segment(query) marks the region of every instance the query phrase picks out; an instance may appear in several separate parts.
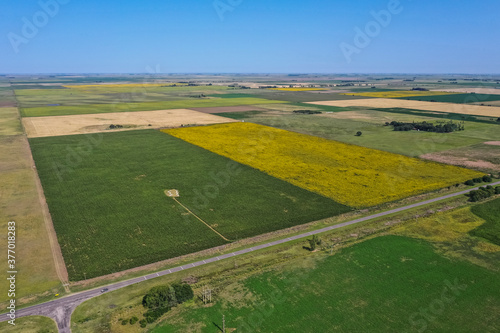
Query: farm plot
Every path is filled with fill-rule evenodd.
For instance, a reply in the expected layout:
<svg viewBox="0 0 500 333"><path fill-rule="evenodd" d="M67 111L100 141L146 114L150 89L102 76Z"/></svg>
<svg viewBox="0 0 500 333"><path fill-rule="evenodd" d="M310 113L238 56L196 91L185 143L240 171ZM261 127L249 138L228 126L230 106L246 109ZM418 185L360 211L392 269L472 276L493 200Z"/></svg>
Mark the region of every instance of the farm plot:
<svg viewBox="0 0 500 333"><path fill-rule="evenodd" d="M287 267L272 270L240 280L225 281L213 306L194 305L168 314L166 319L152 333L191 332L209 333L217 330L216 326L224 313L227 327L236 328L236 332L338 332L342 333L363 332L405 332L410 333L423 332L425 327L430 332L494 332L500 324L497 310L500 304L500 283L498 273L465 261L451 260L436 252L430 243L404 237L385 236L367 240L342 250L332 256L325 256L321 259L288 263Z"/></svg>
<svg viewBox="0 0 500 333"><path fill-rule="evenodd" d="M422 158L433 161L475 169L487 173L496 173L500 171L500 146L483 143L482 143L456 149L452 149L439 152L425 154L420 157Z"/></svg>
<svg viewBox="0 0 500 333"><path fill-rule="evenodd" d="M500 89L490 88L458 88L454 89L440 89L440 91L452 92L461 93L468 93L485 94L500 95Z"/></svg>
<svg viewBox="0 0 500 333"><path fill-rule="evenodd" d="M174 189L179 191L178 201L215 230L229 239L235 240L301 224L346 212L351 209L327 198L297 187L268 175L155 130L144 130L112 133L29 139L71 281L104 275L228 243L171 198L166 196L164 191Z"/></svg>
<svg viewBox="0 0 500 333"><path fill-rule="evenodd" d="M413 157L418 157L423 154L432 153L454 149L459 150L472 145L479 144L487 140L500 140L499 125L465 121L465 130L447 134L439 133L410 131L406 132L393 130L391 126L383 126L385 122L397 121L406 122L420 122L425 121L435 123L443 119L426 116L369 110L359 110L328 113L316 115L288 114L259 114L239 113L240 118L246 121L324 138L381 150ZM362 136L355 136L356 131L362 131Z"/></svg>
<svg viewBox="0 0 500 333"><path fill-rule="evenodd" d="M57 89L25 89L15 90L16 97L22 108L42 107L51 106L65 106L103 104L132 103L137 103L193 99L197 99L202 95L206 95L227 90L229 87L219 86L151 86L142 84L134 86L121 86L116 87L105 85L95 88L87 88L71 89L67 88Z"/></svg>
<svg viewBox="0 0 500 333"><path fill-rule="evenodd" d="M259 111L266 110L264 107L260 106L259 107L242 105L243 106L238 106L216 107L212 107L192 108L189 109L200 112L213 114L216 113L229 113L240 112L255 111ZM285 105L287 104L282 104Z"/></svg>
<svg viewBox="0 0 500 333"><path fill-rule="evenodd" d="M356 96L370 97L379 98L404 98L418 96L430 96L447 95L451 95L456 94L452 92L434 91L423 91L403 90L399 91L398 89L393 91L384 91L370 92L348 93L344 93L341 95Z"/></svg>
<svg viewBox="0 0 500 333"><path fill-rule="evenodd" d="M371 99L337 100L333 101L323 101L311 102L308 104L318 105L322 105L342 107L354 107L352 106L375 108L401 108L423 110L450 113L466 114L473 115L495 117L500 117L500 107L493 107L473 105L448 103L417 101L397 99L379 98L373 98Z"/></svg>
<svg viewBox="0 0 500 333"><path fill-rule="evenodd" d="M173 109L186 109L198 107L212 107L231 106L248 105L278 103L286 103L281 101L274 101L263 99L249 97L251 98L233 98L227 99L217 98L195 99L149 102L125 103L103 104L71 105L67 106L65 105L38 107L22 108L21 113L23 117L51 116L64 115L89 114L123 112L147 111Z"/></svg>
<svg viewBox="0 0 500 333"><path fill-rule="evenodd" d="M452 185L471 178L482 176L482 173L452 166L444 165L380 151L259 125L248 123L233 123L208 126L166 130L163 131L186 141L260 170L298 186L323 195L346 205L360 207L371 206Z"/></svg>
<svg viewBox="0 0 500 333"><path fill-rule="evenodd" d="M28 137L41 137L80 134L92 133L110 131L110 125L119 125L124 127L112 129L115 131L151 128L178 127L182 125L198 125L230 122L234 120L200 112L184 109L169 110L147 111L110 113L104 114L94 114L63 116L43 117L33 117L23 118L23 124Z"/></svg>
<svg viewBox="0 0 500 333"><path fill-rule="evenodd" d="M495 244L500 246L500 198L489 202L474 206L471 209L472 212L481 218L487 221L477 228L469 232L472 235L486 239Z"/></svg>
<svg viewBox="0 0 500 333"><path fill-rule="evenodd" d="M409 100L428 101L434 102L451 103L471 104L473 103L490 104L490 102L496 102L500 101L500 95L476 94L460 94L456 94L442 95L433 95L406 97L405 98Z"/></svg>
<svg viewBox="0 0 500 333"><path fill-rule="evenodd" d="M286 91L294 92L311 91L322 91L327 90L329 89L321 88L317 88L299 87L295 87L289 88L272 88L269 90Z"/></svg>

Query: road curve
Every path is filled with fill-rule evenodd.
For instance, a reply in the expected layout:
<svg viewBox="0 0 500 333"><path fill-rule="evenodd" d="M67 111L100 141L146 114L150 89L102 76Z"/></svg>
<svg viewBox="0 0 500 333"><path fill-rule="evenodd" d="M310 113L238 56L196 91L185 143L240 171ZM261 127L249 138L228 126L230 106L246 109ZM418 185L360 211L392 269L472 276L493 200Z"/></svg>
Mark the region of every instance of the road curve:
<svg viewBox="0 0 500 333"><path fill-rule="evenodd" d="M211 258L149 274L139 277L111 284L107 286L96 289L89 290L73 294L44 303L17 310L15 314L17 318L26 316L37 315L46 316L54 319L57 323L60 333L70 333L70 321L72 312L78 305L87 300L102 294L102 288L107 288L106 292L112 291L144 281L167 275L218 261L252 252L314 235L351 225L381 217L434 203L442 200L463 195L480 187L471 189L420 202L402 207L379 213L345 222L309 232L289 237L237 251L217 256ZM0 315L0 322L11 320L6 313ZM487 185L500 185L499 182Z"/></svg>

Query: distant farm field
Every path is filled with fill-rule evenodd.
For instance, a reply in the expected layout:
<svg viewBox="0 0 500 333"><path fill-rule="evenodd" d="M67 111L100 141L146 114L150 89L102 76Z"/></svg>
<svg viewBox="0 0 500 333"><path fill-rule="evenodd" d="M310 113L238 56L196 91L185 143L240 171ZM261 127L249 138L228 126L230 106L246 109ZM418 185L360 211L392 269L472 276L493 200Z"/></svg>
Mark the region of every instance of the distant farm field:
<svg viewBox="0 0 500 333"><path fill-rule="evenodd" d="M143 88L152 87L161 87L184 86L188 85L185 83L119 83L111 84L107 83L105 84L81 85L63 85L63 87L71 89L95 89L118 88L136 88L145 87Z"/></svg>
<svg viewBox="0 0 500 333"><path fill-rule="evenodd" d="M299 87L295 87L293 88L271 88L271 90L284 91L289 91L293 92L302 91L318 91L327 90L329 89L321 88L307 88Z"/></svg>
<svg viewBox="0 0 500 333"><path fill-rule="evenodd" d="M399 91L395 90L393 91L384 91L370 92L348 93L344 93L341 95L358 96L368 97L383 98L404 98L418 96L431 96L446 95L450 95L457 94L452 92L432 91L425 91L403 90Z"/></svg>
<svg viewBox="0 0 500 333"><path fill-rule="evenodd" d="M494 168L500 170L500 146L484 145L482 143L489 140L495 140L500 141L500 125L496 123L488 123L480 121L464 121L465 130L451 133L438 133L410 131L406 132L393 130L391 126L383 126L387 122L397 121L404 122L419 122L426 121L432 123L447 121L446 118L434 118L447 115L442 113L424 112L407 112L403 109L394 112L387 109L369 110L334 112L312 115L297 114L255 113L244 112L238 114L236 119L245 119L246 121L324 138L381 150L413 157L421 157L425 154L431 154L423 157L433 160L433 156L441 159L437 162L464 166L474 168L478 166L476 162L486 161L495 164ZM468 160L477 165L458 163ZM362 136L355 136L356 131L362 131ZM479 171L495 171L486 169L479 169ZM277 106L285 106L288 104L277 104ZM440 152L447 156L440 157ZM457 117L458 122L463 117Z"/></svg>
<svg viewBox="0 0 500 333"><path fill-rule="evenodd" d="M16 98L21 108L41 107L50 106L70 106L86 104L104 104L135 103L154 102L184 100L189 99L198 100L201 95L207 95L227 90L229 87L219 86L161 86L142 84L128 86L124 85L113 86L103 85L97 87L69 89L70 88L48 86L43 89L21 89L15 90Z"/></svg>
<svg viewBox="0 0 500 333"><path fill-rule="evenodd" d="M224 239L190 214L180 203L229 240L235 240L301 224L346 212L351 209L327 198L300 188L158 131L145 130L86 135L78 135L30 139L30 143L71 281L99 276L202 250L227 243ZM174 199L166 196L164 190L177 189L181 197Z"/></svg>
<svg viewBox="0 0 500 333"><path fill-rule="evenodd" d="M461 168L421 160L404 156L316 137L249 123L232 123L227 124L166 130L164 131L181 139L260 170L298 186L325 196L349 206L363 207L376 205L456 184L471 178L482 176L482 173Z"/></svg>
<svg viewBox="0 0 500 333"><path fill-rule="evenodd" d="M414 96L404 97L405 99L423 101L429 101L447 103L459 103L463 104L476 103L485 103L497 101L500 101L500 95L496 94L495 95L481 94L463 94L455 93L457 94L437 95L432 95Z"/></svg>
<svg viewBox="0 0 500 333"><path fill-rule="evenodd" d="M115 131L173 127L179 127L183 125L199 125L232 122L232 120L211 114L184 109L172 109L166 110L128 112L106 113L105 115L99 114L90 114L63 116L37 117L26 117L22 119L25 130L28 137L40 137L68 135ZM123 127L110 129L111 125L119 125Z"/></svg>
<svg viewBox="0 0 500 333"><path fill-rule="evenodd" d="M257 98L242 98L220 99L213 98L211 99L201 99L183 100L156 102L132 103L102 104L94 104L67 106L60 105L58 106L34 107L30 108L23 108L21 112L24 117L48 116L65 115L88 114L120 112L149 111L157 110L176 109L182 109L200 107L216 107L227 106L250 105L258 104L285 103L280 101L274 101Z"/></svg>
<svg viewBox="0 0 500 333"><path fill-rule="evenodd" d="M337 100L310 102L310 104L343 107L354 107L387 108L401 108L432 111L482 116L495 117L500 117L500 107L493 107L465 104L445 103L422 101L418 101L390 98L371 98L369 99Z"/></svg>

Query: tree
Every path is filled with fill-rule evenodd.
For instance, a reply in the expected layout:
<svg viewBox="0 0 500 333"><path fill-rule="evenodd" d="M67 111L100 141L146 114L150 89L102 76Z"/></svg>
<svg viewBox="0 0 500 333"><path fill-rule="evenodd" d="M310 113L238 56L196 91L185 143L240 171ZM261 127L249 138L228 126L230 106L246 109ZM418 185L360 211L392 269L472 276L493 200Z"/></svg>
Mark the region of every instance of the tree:
<svg viewBox="0 0 500 333"><path fill-rule="evenodd" d="M310 246L309 249L310 251L314 251L315 250L317 245L321 245L322 243L321 239L318 238L317 235L313 235L313 238L308 240Z"/></svg>
<svg viewBox="0 0 500 333"><path fill-rule="evenodd" d="M176 297L179 304L187 301L192 299L194 297L194 293L190 285L186 284L181 284L177 283L172 285L173 289L174 287Z"/></svg>
<svg viewBox="0 0 500 333"><path fill-rule="evenodd" d="M500 122L500 117L495 121Z"/></svg>
<svg viewBox="0 0 500 333"><path fill-rule="evenodd" d="M170 308L174 307L179 303L176 296L175 289L171 286L170 286L168 291L167 298L167 306Z"/></svg>
<svg viewBox="0 0 500 333"><path fill-rule="evenodd" d="M309 240L309 246L310 244L309 249L310 251L314 251L316 248L316 243L314 239L315 236L314 235L313 239L309 239L308 242Z"/></svg>
<svg viewBox="0 0 500 333"><path fill-rule="evenodd" d="M483 182L492 182L492 178L490 176L486 175L482 177Z"/></svg>
<svg viewBox="0 0 500 333"><path fill-rule="evenodd" d="M360 132L359 130L356 134L356 136L361 136L362 134L361 130Z"/></svg>
<svg viewBox="0 0 500 333"><path fill-rule="evenodd" d="M148 293L143 297L143 299L142 303L144 307L151 309L162 307L166 305L168 299L167 294L168 296L169 287L167 286L158 286L151 289L150 289Z"/></svg>

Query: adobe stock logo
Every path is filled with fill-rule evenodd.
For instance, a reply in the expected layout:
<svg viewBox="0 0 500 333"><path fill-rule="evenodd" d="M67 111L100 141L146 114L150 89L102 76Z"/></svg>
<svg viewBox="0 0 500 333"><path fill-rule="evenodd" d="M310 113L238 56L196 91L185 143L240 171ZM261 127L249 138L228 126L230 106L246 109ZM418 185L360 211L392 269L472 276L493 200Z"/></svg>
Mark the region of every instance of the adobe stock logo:
<svg viewBox="0 0 500 333"><path fill-rule="evenodd" d="M243 0L215 0L213 3L213 7L217 13L221 22L224 21L224 16L226 12L232 12L232 11L243 3Z"/></svg>
<svg viewBox="0 0 500 333"><path fill-rule="evenodd" d="M362 50L369 46L373 39L380 35L382 28L388 27L392 21L393 16L401 13L404 9L399 0L390 0L388 3L387 8L379 11L371 11L370 14L375 19L368 22L363 29L356 26L354 29L355 33L356 33L353 40L353 44L342 42L339 46L348 64L351 63L353 54L359 54Z"/></svg>
<svg viewBox="0 0 500 333"><path fill-rule="evenodd" d="M26 44L38 35L40 29L44 27L49 23L50 19L55 17L59 12L60 6L69 3L71 0L50 0L42 1L37 2L41 9L33 14L31 19L22 16L22 23L23 23L20 34L9 32L7 36L14 51L17 54L20 50L19 48L21 44Z"/></svg>

